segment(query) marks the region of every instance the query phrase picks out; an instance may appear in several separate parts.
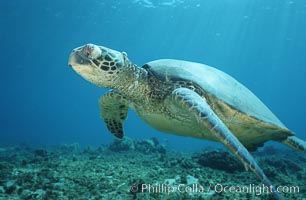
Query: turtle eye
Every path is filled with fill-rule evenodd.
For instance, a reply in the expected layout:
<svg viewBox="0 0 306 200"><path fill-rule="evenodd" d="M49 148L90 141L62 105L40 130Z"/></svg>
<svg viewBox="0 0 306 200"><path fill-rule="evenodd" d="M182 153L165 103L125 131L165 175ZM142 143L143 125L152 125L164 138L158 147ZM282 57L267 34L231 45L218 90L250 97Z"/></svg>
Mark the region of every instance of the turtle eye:
<svg viewBox="0 0 306 200"><path fill-rule="evenodd" d="M87 56L88 56L93 52L94 48L92 44L88 44L86 45L82 48L82 52Z"/></svg>
<svg viewBox="0 0 306 200"><path fill-rule="evenodd" d="M97 46L93 44L89 44L85 45L82 49L82 53L88 57L90 59L95 59L99 57L100 55L101 57L101 49Z"/></svg>

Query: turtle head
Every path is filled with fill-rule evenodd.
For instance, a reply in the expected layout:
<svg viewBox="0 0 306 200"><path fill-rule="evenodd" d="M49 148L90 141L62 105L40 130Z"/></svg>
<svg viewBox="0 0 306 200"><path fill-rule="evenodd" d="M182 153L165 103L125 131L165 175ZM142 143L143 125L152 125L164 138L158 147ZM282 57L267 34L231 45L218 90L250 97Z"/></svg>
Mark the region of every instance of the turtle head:
<svg viewBox="0 0 306 200"><path fill-rule="evenodd" d="M126 53L122 53L102 46L98 46L93 44L88 44L74 49L70 55L68 63L74 70L84 78L89 81L98 86L103 87L113 88L113 86L118 78L119 73L126 68L126 63L128 60Z"/></svg>

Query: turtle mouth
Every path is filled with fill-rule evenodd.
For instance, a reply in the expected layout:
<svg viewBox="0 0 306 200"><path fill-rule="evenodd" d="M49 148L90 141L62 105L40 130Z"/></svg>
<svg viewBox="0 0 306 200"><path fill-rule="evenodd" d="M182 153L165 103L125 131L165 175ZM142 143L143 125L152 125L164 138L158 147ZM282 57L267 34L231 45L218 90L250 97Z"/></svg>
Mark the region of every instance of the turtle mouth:
<svg viewBox="0 0 306 200"><path fill-rule="evenodd" d="M72 66L83 65L89 65L91 64L91 60L83 53L82 48L83 47L79 47L79 48L74 49L71 53L69 57L68 64L69 66L74 67Z"/></svg>

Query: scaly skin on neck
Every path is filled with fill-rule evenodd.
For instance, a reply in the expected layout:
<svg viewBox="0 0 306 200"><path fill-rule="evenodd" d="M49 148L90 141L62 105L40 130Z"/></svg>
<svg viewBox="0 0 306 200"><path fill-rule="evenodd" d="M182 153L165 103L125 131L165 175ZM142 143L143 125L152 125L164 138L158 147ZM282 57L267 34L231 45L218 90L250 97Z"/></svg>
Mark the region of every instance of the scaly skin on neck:
<svg viewBox="0 0 306 200"><path fill-rule="evenodd" d="M144 96L145 94L149 93L150 90L147 79L148 78L146 70L132 63L131 62L131 61L126 58L125 63L125 67L122 69L120 71L117 75L113 80L113 84L109 87L118 91L125 96L130 99L139 99L140 96Z"/></svg>

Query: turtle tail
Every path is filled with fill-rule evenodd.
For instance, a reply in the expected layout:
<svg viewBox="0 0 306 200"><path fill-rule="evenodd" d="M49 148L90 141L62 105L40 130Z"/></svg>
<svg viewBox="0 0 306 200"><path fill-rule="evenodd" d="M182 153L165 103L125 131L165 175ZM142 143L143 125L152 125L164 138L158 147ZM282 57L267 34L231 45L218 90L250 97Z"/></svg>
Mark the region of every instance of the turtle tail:
<svg viewBox="0 0 306 200"><path fill-rule="evenodd" d="M306 142L302 140L295 136L291 136L286 139L280 142L296 150L303 152L305 155L306 153Z"/></svg>

